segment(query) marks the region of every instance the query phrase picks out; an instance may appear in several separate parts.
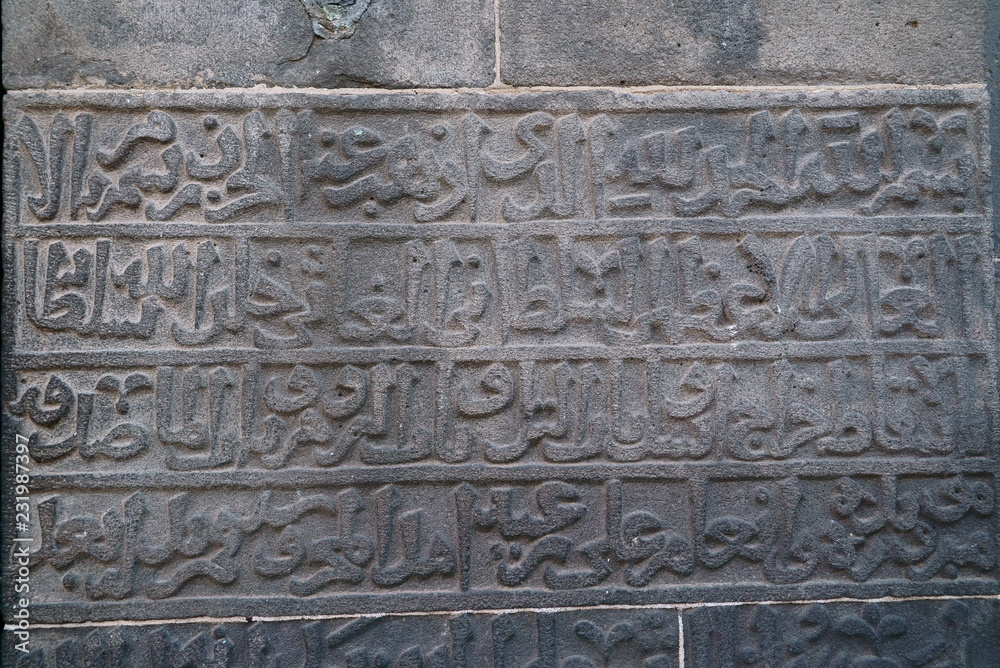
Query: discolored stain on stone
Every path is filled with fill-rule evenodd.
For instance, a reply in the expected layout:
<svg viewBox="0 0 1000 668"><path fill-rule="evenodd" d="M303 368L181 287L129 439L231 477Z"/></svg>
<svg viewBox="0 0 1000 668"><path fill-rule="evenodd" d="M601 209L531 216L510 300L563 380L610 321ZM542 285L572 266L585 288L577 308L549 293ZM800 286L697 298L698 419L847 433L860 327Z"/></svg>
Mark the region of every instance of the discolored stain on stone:
<svg viewBox="0 0 1000 668"><path fill-rule="evenodd" d="M357 24L368 7L372 0L302 0L312 22L314 33L319 37L326 39L343 39L351 37L354 33Z"/></svg>
<svg viewBox="0 0 1000 668"><path fill-rule="evenodd" d="M704 35L710 37L715 48L715 53L708 56L710 66L717 74L743 69L757 62L762 41L766 34L758 12L758 0L707 0L691 6L691 11L683 13L683 17L693 35L697 37Z"/></svg>

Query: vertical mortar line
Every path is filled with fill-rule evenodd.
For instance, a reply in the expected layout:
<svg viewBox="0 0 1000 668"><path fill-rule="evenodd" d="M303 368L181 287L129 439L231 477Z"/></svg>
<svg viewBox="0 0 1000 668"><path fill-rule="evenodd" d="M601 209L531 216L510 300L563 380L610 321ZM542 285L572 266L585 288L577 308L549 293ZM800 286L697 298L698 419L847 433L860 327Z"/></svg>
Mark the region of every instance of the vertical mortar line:
<svg viewBox="0 0 1000 668"><path fill-rule="evenodd" d="M678 668L684 668L685 664L684 639L683 616L683 608L677 608L678 622Z"/></svg>
<svg viewBox="0 0 1000 668"><path fill-rule="evenodd" d="M494 79L490 86L495 87L502 85L500 77L500 0L493 0L494 28Z"/></svg>

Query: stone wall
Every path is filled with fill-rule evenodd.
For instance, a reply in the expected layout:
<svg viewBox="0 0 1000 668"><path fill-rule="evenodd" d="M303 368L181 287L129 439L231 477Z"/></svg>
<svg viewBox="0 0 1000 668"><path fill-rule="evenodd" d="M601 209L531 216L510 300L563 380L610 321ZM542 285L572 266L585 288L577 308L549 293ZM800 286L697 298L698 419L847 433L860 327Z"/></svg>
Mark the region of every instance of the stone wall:
<svg viewBox="0 0 1000 668"><path fill-rule="evenodd" d="M533 0L216 0L34 2L3 0L3 409L4 666L470 668L938 667L1000 666L1000 408L996 314L1000 237L990 165L1000 140L1000 6L980 0Z"/></svg>

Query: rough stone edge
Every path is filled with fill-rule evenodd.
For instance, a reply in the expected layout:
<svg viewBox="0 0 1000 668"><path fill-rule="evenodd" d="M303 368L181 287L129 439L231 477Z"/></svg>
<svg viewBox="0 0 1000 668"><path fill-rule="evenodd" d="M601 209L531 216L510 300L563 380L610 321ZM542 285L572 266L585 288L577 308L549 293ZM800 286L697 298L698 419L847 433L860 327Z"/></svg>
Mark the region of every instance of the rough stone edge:
<svg viewBox="0 0 1000 668"><path fill-rule="evenodd" d="M77 629L86 630L172 626L197 628L212 625L235 625L248 627L254 624L285 624L344 621L349 623L366 618L373 619L419 617L452 617L465 614L478 615L525 614L569 614L591 611L613 611L632 612L640 610L653 610L672 611L676 613L677 653L677 668L685 668L685 654L691 641L685 630L684 620L687 613L704 608L740 607L761 605L780 606L802 606L818 604L822 606L876 604L891 606L911 604L940 604L951 601L993 601L1000 604L1000 596L964 595L966 596L908 597L904 598L888 597L861 599L840 598L785 601L727 601L711 603L673 604L633 606L545 607L536 608L445 611L410 613L395 613L364 615L352 614L322 614L307 616L272 616L179 618L140 620L121 620L58 624L36 624L32 629L45 631ZM17 627L12 624L6 624L3 631L11 631ZM4 651L4 656L10 656L11 649L8 645Z"/></svg>
<svg viewBox="0 0 1000 668"><path fill-rule="evenodd" d="M61 91L41 89L10 91L4 96L5 112L10 108L59 108L82 107L113 110L143 109L158 107L192 111L241 109L251 107L265 109L302 105L312 108L346 111L532 111L552 109L571 109L575 111L736 111L782 106L814 108L876 107L912 104L961 105L986 104L990 96L984 84L961 84L953 86L750 87L743 88L703 87L649 87L627 88L601 87L549 87L502 89L346 89L335 91L294 88L239 88L192 90L135 90L131 91L82 89Z"/></svg>
<svg viewBox="0 0 1000 668"><path fill-rule="evenodd" d="M984 63L988 101L988 107L984 110L989 134L987 139L992 167L990 184L992 188L991 197L986 199L987 213L992 219L993 259L992 286L994 297L994 321L993 326L995 334L994 350L1000 353L1000 169L996 168L1000 163L1000 3L993 0L986 0L986 22L984 28ZM1000 369L997 369L994 379L996 388L1000 388Z"/></svg>

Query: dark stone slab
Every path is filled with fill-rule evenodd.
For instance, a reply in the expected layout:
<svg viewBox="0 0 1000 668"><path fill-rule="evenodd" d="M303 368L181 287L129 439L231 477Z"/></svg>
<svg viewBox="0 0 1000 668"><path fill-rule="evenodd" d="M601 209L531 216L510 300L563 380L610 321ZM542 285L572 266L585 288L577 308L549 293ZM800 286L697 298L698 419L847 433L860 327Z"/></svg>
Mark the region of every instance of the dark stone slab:
<svg viewBox="0 0 1000 668"><path fill-rule="evenodd" d="M685 665L694 668L708 668L743 665L770 666L837 666L852 667L945 666L987 668L1000 665L1000 606L996 600L967 600L848 603L818 603L795 605L754 605L698 608L684 613Z"/></svg>
<svg viewBox="0 0 1000 668"><path fill-rule="evenodd" d="M261 1L201 0L118 2L111 0L81 0L71 3L39 3L28 0L3 0L3 80L7 89L83 87L201 87L271 85L335 87L399 87L482 86L492 82L494 72L492 4L485 0L413 0L371 3L340 39L318 37L302 0Z"/></svg>
<svg viewBox="0 0 1000 668"><path fill-rule="evenodd" d="M901 3L811 0L685 0L677 2L648 2L644 0L505 0L500 3L501 37L501 75L504 82L515 85L626 85L681 84L778 85L871 83L940 84L984 81L983 56L984 1L980 0L924 0Z"/></svg>
<svg viewBox="0 0 1000 668"><path fill-rule="evenodd" d="M984 91L960 89L626 95L613 92L331 95L250 91L166 93L20 93L6 98L4 245L4 453L31 478L23 530L5 516L4 530L28 542L33 618L45 622L460 610L997 593L997 375Z"/></svg>

